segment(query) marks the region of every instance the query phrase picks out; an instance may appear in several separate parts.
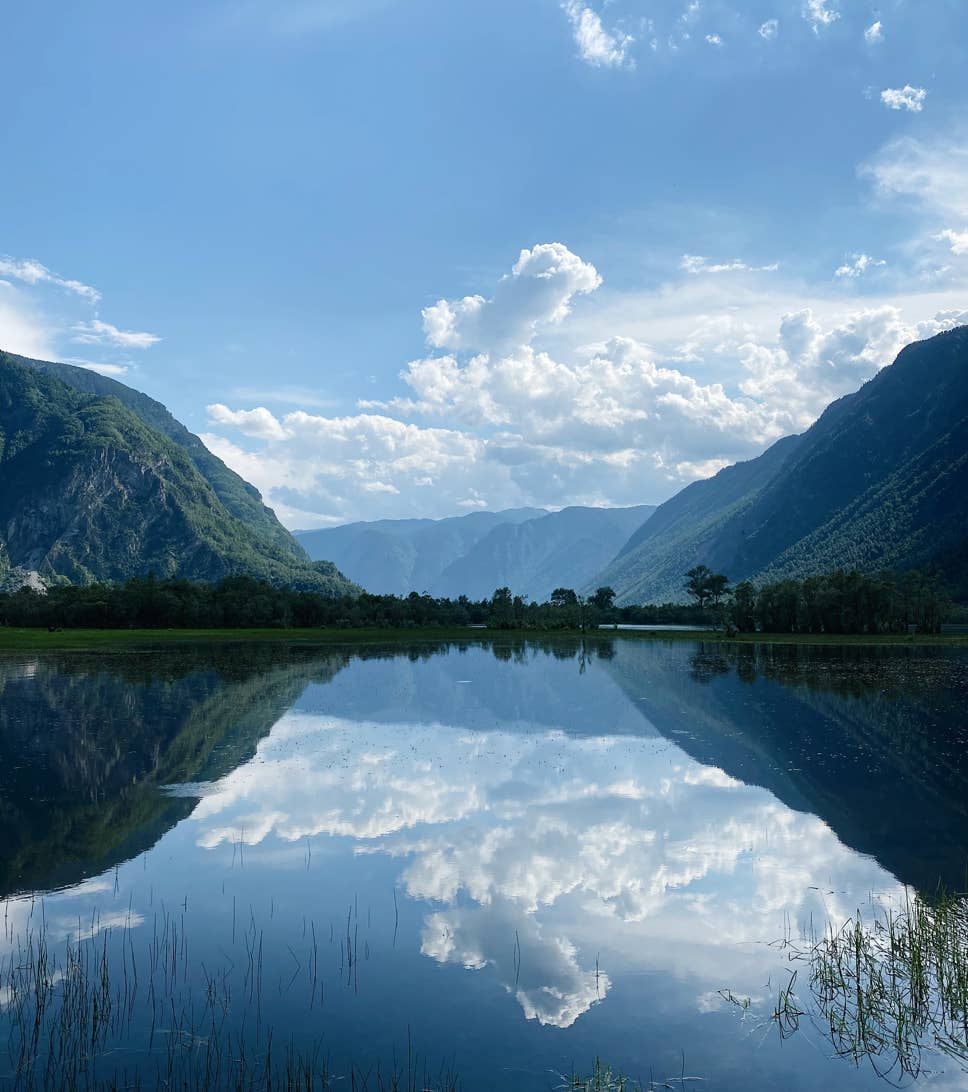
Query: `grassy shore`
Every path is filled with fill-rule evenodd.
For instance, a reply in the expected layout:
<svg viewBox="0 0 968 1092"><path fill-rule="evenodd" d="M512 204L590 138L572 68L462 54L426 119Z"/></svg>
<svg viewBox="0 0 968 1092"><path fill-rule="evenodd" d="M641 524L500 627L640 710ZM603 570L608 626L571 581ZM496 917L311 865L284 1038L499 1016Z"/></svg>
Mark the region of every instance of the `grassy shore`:
<svg viewBox="0 0 968 1092"><path fill-rule="evenodd" d="M559 630L486 630L469 627L376 628L352 629L200 629L64 630L52 633L40 628L0 628L0 651L26 651L117 650L184 645L240 643L266 643L311 646L315 645L397 643L410 645L421 642L574 638L581 635L576 632ZM740 644L768 643L813 646L968 646L968 634L918 635L852 635L750 634L728 637L723 633L674 630L631 631L606 629L585 633L585 640L700 640L707 643Z"/></svg>

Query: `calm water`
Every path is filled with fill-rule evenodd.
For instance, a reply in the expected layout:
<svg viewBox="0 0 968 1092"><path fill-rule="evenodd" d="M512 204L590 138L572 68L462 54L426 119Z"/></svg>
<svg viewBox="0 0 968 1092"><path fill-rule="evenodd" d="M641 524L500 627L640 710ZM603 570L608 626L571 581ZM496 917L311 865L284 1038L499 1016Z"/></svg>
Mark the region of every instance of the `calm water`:
<svg viewBox="0 0 968 1092"><path fill-rule="evenodd" d="M23 964L32 939L44 934L55 953L68 941L93 944L111 966L114 1007L128 1010L107 1039L97 1073L157 1080L174 1040L184 1055L200 1051L202 1013L264 1054L267 1041L323 1052L334 1074L420 1055L432 1071L451 1065L466 1089L551 1090L599 1056L637 1078L700 1077L708 1089L881 1088L875 1068L837 1058L810 1010L810 991L801 971L799 1030L782 1038L770 1016L792 966L783 942L848 918L862 905L903 903L905 885L930 895L940 883L964 891L968 842L968 650L739 648L618 639L590 644L508 641L406 648L235 648L0 659L0 971ZM951 1057L929 1055L917 1082L944 1089L968 1088L968 1076ZM23 1004L0 985L0 1043ZM0 1052L0 1086L16 1087L17 1051ZM40 1088L46 1049L41 1041L33 1076ZM189 1009L196 1015L190 1035L179 1020Z"/></svg>

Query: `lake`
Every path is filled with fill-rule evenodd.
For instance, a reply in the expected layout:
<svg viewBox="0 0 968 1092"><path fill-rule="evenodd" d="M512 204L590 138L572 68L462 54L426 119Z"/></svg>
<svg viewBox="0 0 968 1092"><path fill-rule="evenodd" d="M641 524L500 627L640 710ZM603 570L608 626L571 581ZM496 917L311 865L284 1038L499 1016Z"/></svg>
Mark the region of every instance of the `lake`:
<svg viewBox="0 0 968 1092"><path fill-rule="evenodd" d="M537 641L503 637L458 643L370 646L231 645L117 653L10 655L0 658L0 1044L0 1088L267 1087L297 1087L314 1073L319 1087L546 1091L620 1085L567 1083L600 1062L654 1087L728 1089L968 1088L956 1019L968 996L960 902L940 903L939 887L964 892L968 849L968 649L749 646L623 637ZM925 995L913 1031L885 1001L877 945L915 905L921 931L944 917L949 1012ZM847 966L827 940L851 919L865 931ZM854 957L866 990L860 1015L854 1005Z"/></svg>

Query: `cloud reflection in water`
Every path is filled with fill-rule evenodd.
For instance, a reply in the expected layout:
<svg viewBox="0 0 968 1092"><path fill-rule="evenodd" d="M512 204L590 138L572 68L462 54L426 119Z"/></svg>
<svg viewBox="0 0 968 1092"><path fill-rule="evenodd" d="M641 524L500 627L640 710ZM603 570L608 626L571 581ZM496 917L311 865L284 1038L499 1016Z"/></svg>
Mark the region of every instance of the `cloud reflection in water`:
<svg viewBox="0 0 968 1092"><path fill-rule="evenodd" d="M202 848L241 841L254 846L272 837L291 842L322 834L351 840L354 853L382 853L404 861L399 880L410 897L429 903L420 946L427 957L473 969L489 968L528 1018L566 1028L610 990L613 981L596 967L596 952L624 971L670 971L715 987L744 980L760 986L773 958L762 945L780 934L784 921L803 924L853 912L859 892L895 892L899 885L874 862L849 851L819 818L787 808L765 789L745 785L713 767L703 766L662 738L629 736L578 738L559 731L481 732L439 724L381 724L292 711L263 739L253 760L205 789L193 818Z"/></svg>

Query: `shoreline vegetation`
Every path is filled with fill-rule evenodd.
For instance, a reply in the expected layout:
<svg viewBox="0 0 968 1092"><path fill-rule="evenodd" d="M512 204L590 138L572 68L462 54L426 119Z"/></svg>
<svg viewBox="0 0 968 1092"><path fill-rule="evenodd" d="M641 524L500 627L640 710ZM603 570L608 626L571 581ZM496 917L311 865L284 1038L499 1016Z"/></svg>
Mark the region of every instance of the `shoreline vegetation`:
<svg viewBox="0 0 968 1092"><path fill-rule="evenodd" d="M677 637L703 640L819 644L968 643L968 634L943 634L944 622L962 617L935 574L916 571L868 574L840 571L756 586L747 581L732 587L728 578L701 565L685 572L683 588L691 603L617 604L614 589L601 586L591 595L559 586L545 602L531 602L504 586L482 600L437 598L428 594L327 596L237 575L212 583L147 576L113 584L57 585L41 592L29 586L0 594L0 648L130 646L177 641L276 640L317 643L431 639L471 639L483 632L544 636L552 635Z"/></svg>
<svg viewBox="0 0 968 1092"><path fill-rule="evenodd" d="M610 626L585 632L560 629L498 630L469 626L427 626L411 628L392 627L269 629L265 628L79 629L49 631L38 628L0 627L0 652L78 651L95 650L116 651L197 645L241 643L310 646L319 645L396 644L405 645L442 641L471 644L499 640L522 641L553 638L599 642L616 640L675 640L730 645L778 644L800 646L851 647L909 647L913 646L968 647L968 632L933 634L729 634L724 631L668 629L640 630L614 629Z"/></svg>

